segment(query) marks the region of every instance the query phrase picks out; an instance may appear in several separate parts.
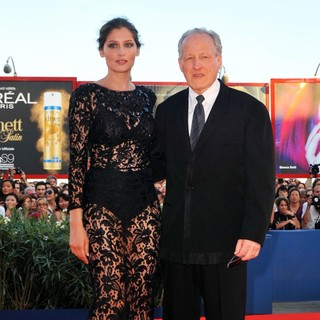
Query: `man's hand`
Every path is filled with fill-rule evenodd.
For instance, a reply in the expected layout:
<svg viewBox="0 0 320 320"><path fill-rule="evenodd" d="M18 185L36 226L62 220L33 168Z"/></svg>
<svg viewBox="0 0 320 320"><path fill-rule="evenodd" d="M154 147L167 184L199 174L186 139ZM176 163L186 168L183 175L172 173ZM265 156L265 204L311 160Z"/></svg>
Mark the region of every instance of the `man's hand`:
<svg viewBox="0 0 320 320"><path fill-rule="evenodd" d="M259 254L261 247L262 246L258 243L250 240L244 239L238 239L234 254L235 255L239 257L244 261L248 261L257 257Z"/></svg>

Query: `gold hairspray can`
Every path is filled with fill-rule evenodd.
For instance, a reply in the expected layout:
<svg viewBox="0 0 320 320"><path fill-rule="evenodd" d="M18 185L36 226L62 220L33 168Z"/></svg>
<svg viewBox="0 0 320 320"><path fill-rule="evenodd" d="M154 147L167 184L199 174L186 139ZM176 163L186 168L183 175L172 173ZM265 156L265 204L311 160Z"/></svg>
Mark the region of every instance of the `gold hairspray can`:
<svg viewBox="0 0 320 320"><path fill-rule="evenodd" d="M44 92L44 140L43 163L43 168L46 170L61 170L62 165L62 161L61 157L62 149L61 135L62 127L62 119L61 92Z"/></svg>

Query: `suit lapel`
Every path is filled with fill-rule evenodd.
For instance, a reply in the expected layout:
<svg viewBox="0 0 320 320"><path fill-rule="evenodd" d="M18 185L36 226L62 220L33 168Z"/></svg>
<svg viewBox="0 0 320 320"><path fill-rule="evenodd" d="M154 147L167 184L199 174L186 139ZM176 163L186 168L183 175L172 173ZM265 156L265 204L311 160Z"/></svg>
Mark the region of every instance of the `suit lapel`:
<svg viewBox="0 0 320 320"><path fill-rule="evenodd" d="M188 123L188 89L186 89L177 103L180 105L175 109L177 110L176 115L176 122L178 134L180 135L182 141L187 151L188 149L188 153L191 153L190 140L189 136Z"/></svg>
<svg viewBox="0 0 320 320"><path fill-rule="evenodd" d="M207 120L204 126L198 141L195 147L194 152L196 152L198 148L206 142L206 140L213 136L215 130L219 125L223 125L223 120L226 115L229 111L228 100L228 87L221 83L220 91L214 104L211 110Z"/></svg>

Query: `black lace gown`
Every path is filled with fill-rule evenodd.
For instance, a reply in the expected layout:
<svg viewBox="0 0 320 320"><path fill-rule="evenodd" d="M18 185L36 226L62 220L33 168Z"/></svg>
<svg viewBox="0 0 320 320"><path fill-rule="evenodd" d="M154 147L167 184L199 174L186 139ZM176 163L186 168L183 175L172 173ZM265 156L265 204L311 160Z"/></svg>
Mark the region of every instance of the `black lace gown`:
<svg viewBox="0 0 320 320"><path fill-rule="evenodd" d="M70 144L70 163L69 172L70 194L70 209L82 208L84 225L90 242L89 266L92 275L95 298L89 319L109 319L144 320L153 319L153 311L152 304L154 283L156 279L159 259L160 217L160 210L151 176L150 163L150 154L154 133L154 123L152 112L156 97L152 91L142 86L138 86L132 91L113 91L93 83L83 85L76 89L71 96L69 112Z"/></svg>

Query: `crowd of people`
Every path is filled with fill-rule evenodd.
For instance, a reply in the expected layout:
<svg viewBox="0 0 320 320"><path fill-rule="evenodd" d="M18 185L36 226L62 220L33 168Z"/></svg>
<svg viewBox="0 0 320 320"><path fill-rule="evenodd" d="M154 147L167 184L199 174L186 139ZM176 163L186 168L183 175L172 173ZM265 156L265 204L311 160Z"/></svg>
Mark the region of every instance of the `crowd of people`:
<svg viewBox="0 0 320 320"><path fill-rule="evenodd" d="M0 174L0 216L11 218L13 214L17 213L21 214L26 218L38 219L43 218L53 218L57 221L66 220L68 219L69 194L68 185L67 183L60 183L58 186L58 179L53 175L48 175L44 181L28 181L25 172L21 172L21 174L17 174L14 168Z"/></svg>
<svg viewBox="0 0 320 320"><path fill-rule="evenodd" d="M279 230L311 229L319 229L318 225L320 221L320 179L313 175L304 182L302 182L298 179L292 178L288 179L278 178L276 181L275 201L273 211L270 220L270 229Z"/></svg>

